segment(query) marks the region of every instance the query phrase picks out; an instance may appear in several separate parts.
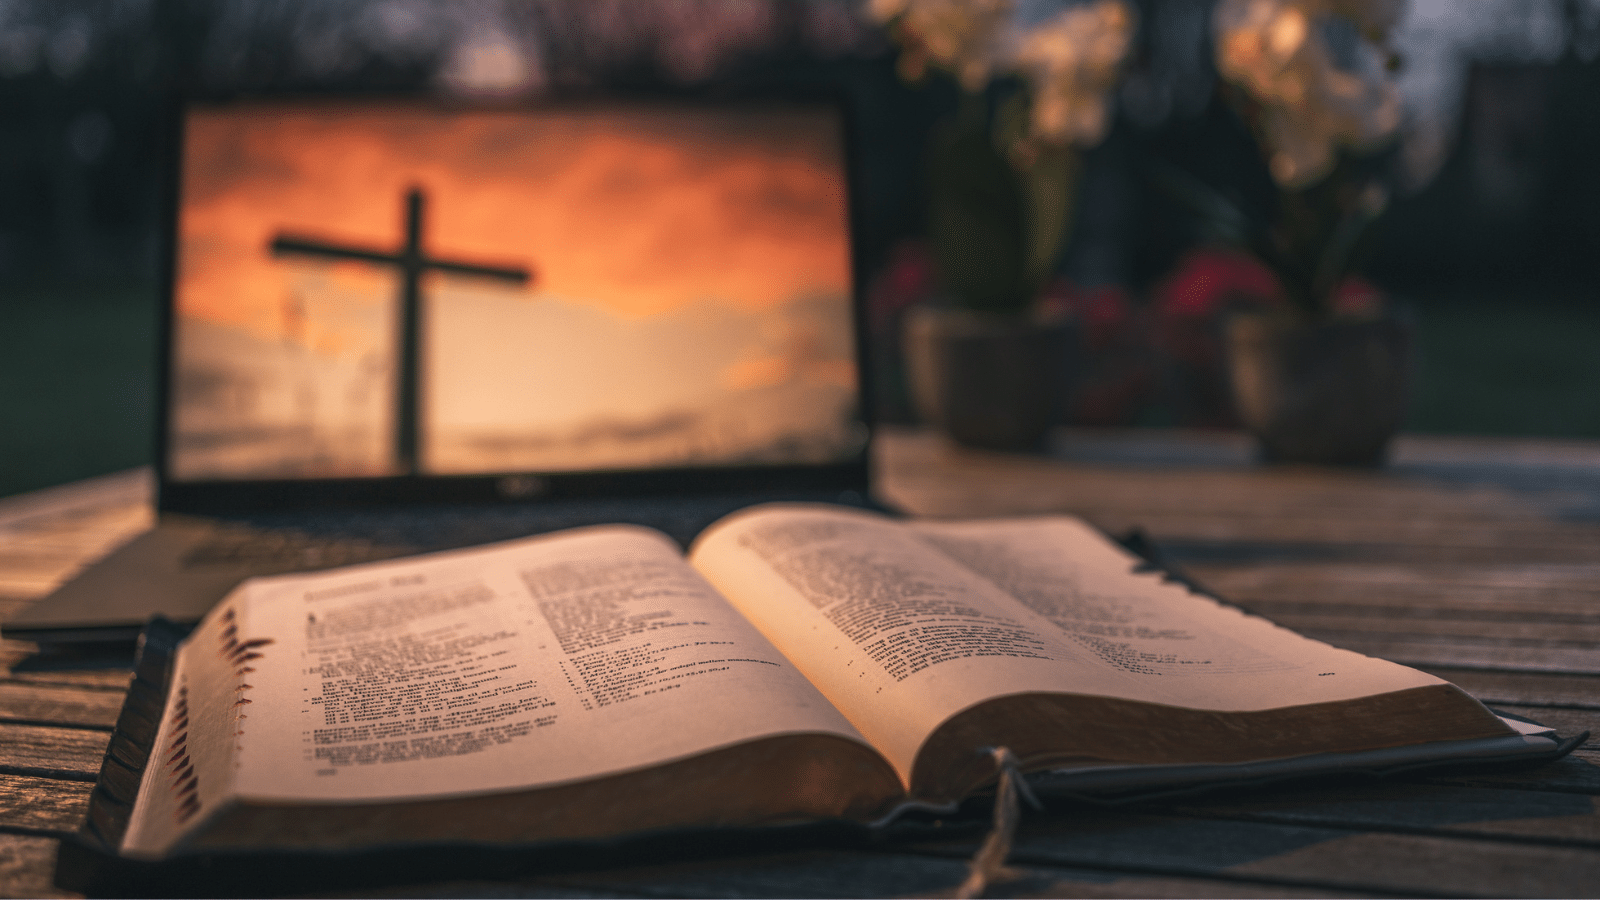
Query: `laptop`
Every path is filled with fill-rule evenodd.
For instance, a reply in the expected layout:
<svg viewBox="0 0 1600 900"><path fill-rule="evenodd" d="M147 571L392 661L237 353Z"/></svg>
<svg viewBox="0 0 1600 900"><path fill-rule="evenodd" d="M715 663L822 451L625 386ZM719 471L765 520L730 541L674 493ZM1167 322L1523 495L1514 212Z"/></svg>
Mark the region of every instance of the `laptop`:
<svg viewBox="0 0 1600 900"><path fill-rule="evenodd" d="M66 645L129 641L153 614L192 623L242 579L499 540L591 523L634 522L660 528L685 544L717 517L763 499L795 499L866 504L868 435L845 118L840 103L791 100L598 99L488 108L415 98L318 97L193 102L183 106L175 154L160 382L157 524L3 626L6 637Z"/></svg>

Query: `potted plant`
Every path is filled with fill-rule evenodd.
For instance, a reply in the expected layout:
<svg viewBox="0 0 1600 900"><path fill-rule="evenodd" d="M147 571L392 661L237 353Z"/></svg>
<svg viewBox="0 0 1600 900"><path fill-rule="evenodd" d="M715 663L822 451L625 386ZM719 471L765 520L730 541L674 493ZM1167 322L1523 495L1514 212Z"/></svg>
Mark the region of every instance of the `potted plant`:
<svg viewBox="0 0 1600 900"><path fill-rule="evenodd" d="M1068 234L1083 149L1102 141L1110 125L1109 94L1130 42L1134 16L1124 0L1104 0L1068 6L1036 23L1020 22L1017 7L1007 0L874 0L869 9L900 43L900 72L917 81L934 71L956 79L962 89L958 111L937 130L928 151L928 238L938 285L935 300L907 311L904 339L911 393L920 415L963 444L1006 449L1037 447L1063 406L1074 333L1070 322L1039 301Z"/></svg>
<svg viewBox="0 0 1600 900"><path fill-rule="evenodd" d="M1268 208L1251 208L1174 168L1158 173L1171 191L1205 216L1215 237L1250 252L1272 275L1276 289L1251 308L1234 311L1223 334L1235 410L1241 422L1257 436L1266 461L1378 465L1404 416L1412 357L1410 325L1377 292L1351 274L1368 233L1389 202L1382 174L1385 153L1399 125L1400 103L1393 76L1398 63L1387 42L1403 6L1395 2L1331 2L1327 0L1220 0L1214 11L1213 27L1222 96L1249 128L1276 189Z"/></svg>

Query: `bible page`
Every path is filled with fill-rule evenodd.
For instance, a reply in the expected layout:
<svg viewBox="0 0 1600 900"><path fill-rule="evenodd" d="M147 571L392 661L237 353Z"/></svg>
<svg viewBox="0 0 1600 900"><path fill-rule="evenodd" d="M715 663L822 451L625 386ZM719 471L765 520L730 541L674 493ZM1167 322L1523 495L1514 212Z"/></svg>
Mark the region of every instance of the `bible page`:
<svg viewBox="0 0 1600 900"><path fill-rule="evenodd" d="M1413 669L1330 646L1204 596L1166 578L1080 520L1057 516L958 522L914 522L907 525L944 552L1051 622L1063 636L1096 659L1103 671L1120 676L1084 684L1087 692L1198 709L1246 711L1343 700L1445 682Z"/></svg>
<svg viewBox="0 0 1600 900"><path fill-rule="evenodd" d="M705 532L691 554L691 561L815 683L908 780L919 746L945 719L979 702L1006 695L1035 692L1073 693L1220 710L1261 709L1443 683L1422 673L1320 644L1195 594L1154 574L1136 574L1137 560L1082 523L1063 517L959 523L900 523L871 513L818 506L772 505L734 515Z"/></svg>
<svg viewBox="0 0 1600 900"><path fill-rule="evenodd" d="M1048 622L899 523L873 513L822 505L772 504L733 514L704 532L691 551L690 561L830 699L894 766L909 790L916 751L929 734L948 717L978 702L1018 690L1058 690L1092 676L1100 666L1091 654L1069 641Z"/></svg>
<svg viewBox="0 0 1600 900"><path fill-rule="evenodd" d="M859 743L861 736L776 649L688 566L665 535L632 526L607 526L300 577L258 578L222 606L238 610L240 635L265 640L240 693L249 717L241 719L236 795L259 800L366 800L465 794L550 785L658 764L760 737L798 732L834 734Z"/></svg>

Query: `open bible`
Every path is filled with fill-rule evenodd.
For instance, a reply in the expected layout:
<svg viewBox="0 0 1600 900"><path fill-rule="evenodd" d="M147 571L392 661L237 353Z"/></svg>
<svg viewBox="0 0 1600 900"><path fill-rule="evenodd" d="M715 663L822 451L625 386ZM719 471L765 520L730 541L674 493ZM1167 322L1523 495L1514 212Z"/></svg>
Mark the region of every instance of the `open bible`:
<svg viewBox="0 0 1600 900"><path fill-rule="evenodd" d="M231 849L348 850L400 844L565 842L673 829L834 820L879 822L909 808L949 809L996 778L989 749L1004 745L1041 787L1078 793L1406 762L1548 754L1558 745L1547 731L1507 722L1452 685L1418 671L1312 641L1179 585L1075 518L1055 517L957 522L900 521L857 510L786 503L743 510L710 527L685 557L666 536L635 526L604 526L314 574L253 579L230 594L178 649L151 750L117 853L138 860Z"/></svg>

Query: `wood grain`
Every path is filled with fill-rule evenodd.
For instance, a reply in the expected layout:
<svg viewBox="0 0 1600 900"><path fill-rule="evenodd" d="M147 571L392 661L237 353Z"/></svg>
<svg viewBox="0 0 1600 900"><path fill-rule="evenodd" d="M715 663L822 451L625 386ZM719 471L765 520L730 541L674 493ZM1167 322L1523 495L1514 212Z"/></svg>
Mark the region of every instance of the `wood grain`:
<svg viewBox="0 0 1600 900"><path fill-rule="evenodd" d="M1583 564L1499 565L1439 565L1355 562L1290 561L1267 566L1193 563L1185 567L1207 585L1244 604L1259 600L1278 603L1282 609L1324 614L1358 616L1379 615L1405 617L1440 610L1472 616L1481 621L1511 621L1528 614L1578 623L1600 623L1600 566Z"/></svg>
<svg viewBox="0 0 1600 900"><path fill-rule="evenodd" d="M35 668L13 668L3 676L4 680L21 684L31 684L43 687L54 686L72 687L113 693L120 696L127 688L132 673L127 666L103 666L96 661L92 667L82 668L62 668L66 664ZM19 657L25 666L32 661L32 650Z"/></svg>
<svg viewBox="0 0 1600 900"><path fill-rule="evenodd" d="M1498 642L1488 638L1481 641L1445 640L1413 635L1374 635L1370 633L1313 629L1305 632L1307 636L1368 655L1414 666L1456 665L1516 672L1540 672L1586 674L1600 673L1600 663L1594 650L1583 646L1553 646L1541 643Z"/></svg>
<svg viewBox="0 0 1600 900"><path fill-rule="evenodd" d="M0 773L91 782L98 774L110 736L109 732L101 730L14 724L4 724L0 731Z"/></svg>
<svg viewBox="0 0 1600 900"><path fill-rule="evenodd" d="M1500 464L1499 484L1441 477L1438 471L1361 472L1294 467L1161 466L1088 463L1063 466L1059 460L963 449L928 434L893 432L879 445L884 496L914 513L935 516L996 515L1071 511L1114 533L1139 525L1160 541L1225 544L1242 542L1272 547L1316 546L1382 559L1402 555L1409 561L1503 560L1515 564L1600 562L1600 521L1569 517L1592 506L1582 492L1529 488L1520 476L1531 467Z"/></svg>
<svg viewBox="0 0 1600 900"><path fill-rule="evenodd" d="M891 848L868 856L852 851L816 851L766 855L719 861L711 875L703 864L640 866L600 872L567 873L505 884L460 882L346 893L339 896L430 897L466 896L589 897L650 896L778 897L949 896L968 872L964 857L897 851ZM1307 897L1372 896L1368 894L1294 889L1246 878L1158 877L1067 867L1014 865L1011 877L995 886L994 895L1053 897Z"/></svg>
<svg viewBox="0 0 1600 900"><path fill-rule="evenodd" d="M1600 795L1600 754L1592 750L1578 750L1561 760L1534 768L1516 767L1505 769L1479 769L1464 767L1457 772L1429 775L1422 779L1433 783L1575 793L1589 795Z"/></svg>
<svg viewBox="0 0 1600 900"><path fill-rule="evenodd" d="M1522 704L1532 706L1570 706L1584 708L1600 708L1600 677L1475 670L1446 665L1423 667L1425 671L1452 682L1488 703Z"/></svg>
<svg viewBox="0 0 1600 900"><path fill-rule="evenodd" d="M1332 888L1398 891L1422 896L1489 897L1576 897L1592 891L1600 881L1600 850L1436 837L1357 834L1335 837L1323 843L1290 850L1275 857L1236 866L1230 871L1260 875Z"/></svg>
<svg viewBox="0 0 1600 900"><path fill-rule="evenodd" d="M0 830L40 833L59 837L75 832L84 820L92 784L85 782L0 774Z"/></svg>
<svg viewBox="0 0 1600 900"><path fill-rule="evenodd" d="M1116 534L1136 525L1197 580L1242 606L1331 643L1424 667L1499 709L1550 724L1565 733L1600 732L1600 442L1402 437L1387 468L1372 471L1256 466L1250 441L1239 434L1062 430L1046 456L962 450L929 433L888 428L875 449L881 495L915 513L945 517L1070 511ZM1600 736L1552 765L1504 769L1467 768L1378 782L1349 779L1292 784L1120 810L1068 806L1025 817L1012 861L1018 878L995 887L995 894L1080 897L1593 896L1600 887ZM124 663L40 657L30 644L0 640L0 893L7 896L57 896L49 881L56 838L76 828L129 677ZM393 887L343 896L796 896L946 895L964 876L975 838L886 842L867 849L820 849L539 876L512 882L452 882ZM150 522L148 472L135 471L0 502L0 621Z"/></svg>
<svg viewBox="0 0 1600 900"><path fill-rule="evenodd" d="M109 689L98 686L62 684L36 681L0 680L0 722L84 727L109 731L114 725L121 707L128 676L122 673L115 686Z"/></svg>
<svg viewBox="0 0 1600 900"><path fill-rule="evenodd" d="M1352 891L1396 892L1426 896L1583 896L1600 883L1600 850L1589 847L1485 839L1475 836L1440 836L1391 832L1371 833L1329 827L1240 820L1127 814L1119 816L1086 816L1079 822L1049 821L1024 829L1015 845L1012 860L1025 865L1058 865L1116 871L1151 871L1188 877L1205 875L1254 876L1304 888Z"/></svg>
<svg viewBox="0 0 1600 900"><path fill-rule="evenodd" d="M1485 788L1419 783L1353 783L1346 781L1335 787L1261 792L1236 798L1221 797L1203 805L1179 805L1170 811L1195 818L1224 818L1386 833L1424 834L1439 837L1461 832L1510 840L1529 840L1600 849L1600 798L1572 793Z"/></svg>
<svg viewBox="0 0 1600 900"><path fill-rule="evenodd" d="M154 522L150 505L153 489L152 475L148 469L136 469L16 497L0 499L0 596L24 599L39 598L82 567L147 528Z"/></svg>
<svg viewBox="0 0 1600 900"><path fill-rule="evenodd" d="M37 898L78 896L58 890L52 882L57 841L52 838L24 835L0 833L0 895L9 897Z"/></svg>

